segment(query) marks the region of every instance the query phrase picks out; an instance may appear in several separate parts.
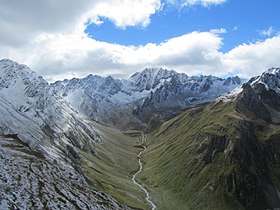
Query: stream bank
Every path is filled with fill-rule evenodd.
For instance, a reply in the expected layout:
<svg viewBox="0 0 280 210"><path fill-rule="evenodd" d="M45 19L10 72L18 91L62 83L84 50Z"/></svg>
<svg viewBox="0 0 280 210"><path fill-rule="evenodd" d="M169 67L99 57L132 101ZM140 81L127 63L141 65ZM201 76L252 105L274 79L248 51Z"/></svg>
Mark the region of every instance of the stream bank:
<svg viewBox="0 0 280 210"><path fill-rule="evenodd" d="M144 192L146 197L145 198L147 202L151 205L152 209L153 210L157 209L156 208L156 206L151 200L151 198L149 193L140 183L136 181L136 176L141 173L143 168L143 164L141 160L141 154L147 150L147 147L144 145L146 141L147 136L143 133L142 132L141 140L141 144L140 144L143 148L143 150L139 152L138 157L139 170L133 175L132 180L134 183L135 184Z"/></svg>

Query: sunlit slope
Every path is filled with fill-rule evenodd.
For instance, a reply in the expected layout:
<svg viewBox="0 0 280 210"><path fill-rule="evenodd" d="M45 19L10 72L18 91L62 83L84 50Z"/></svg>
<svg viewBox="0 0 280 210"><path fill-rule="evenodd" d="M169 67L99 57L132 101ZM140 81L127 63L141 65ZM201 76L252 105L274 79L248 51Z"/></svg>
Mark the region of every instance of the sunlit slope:
<svg viewBox="0 0 280 210"><path fill-rule="evenodd" d="M267 90L263 87L253 87L245 85L243 91L236 99L227 102L219 101L207 105L203 105L193 108L165 123L155 132L149 135L148 141L150 144L144 156L145 165L142 180L152 188L152 196L159 209L268 209L280 206L278 189L280 189L280 133L279 118L279 112L275 103L264 99L270 90Z"/></svg>

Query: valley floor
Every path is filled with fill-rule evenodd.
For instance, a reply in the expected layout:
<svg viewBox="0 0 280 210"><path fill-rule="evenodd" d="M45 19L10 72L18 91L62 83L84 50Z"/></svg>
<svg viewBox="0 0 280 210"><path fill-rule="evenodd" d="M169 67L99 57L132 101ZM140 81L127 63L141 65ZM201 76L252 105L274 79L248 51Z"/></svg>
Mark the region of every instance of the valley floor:
<svg viewBox="0 0 280 210"><path fill-rule="evenodd" d="M124 133L116 129L100 125L94 122L94 126L103 140L101 144L96 144L96 152L94 156L87 153L81 152L81 164L89 181L94 187L111 195L123 204L136 209L151 209L151 204L146 200L145 196L146 196L142 189L132 181L133 176L139 169L138 154L144 149L141 145L142 133L138 131L131 131ZM139 179L137 175L136 180Z"/></svg>
<svg viewBox="0 0 280 210"><path fill-rule="evenodd" d="M140 145L141 146L143 147L143 150L139 152L138 157L139 170L133 175L132 180L136 185L138 185L141 190L145 193L146 197L146 201L151 205L152 209L153 210L157 209L156 208L156 205L151 201L150 194L146 188L142 186L142 184L138 181L136 179L142 172L143 168L142 157L142 153L146 151L147 151L146 143L147 137L144 133L142 133Z"/></svg>

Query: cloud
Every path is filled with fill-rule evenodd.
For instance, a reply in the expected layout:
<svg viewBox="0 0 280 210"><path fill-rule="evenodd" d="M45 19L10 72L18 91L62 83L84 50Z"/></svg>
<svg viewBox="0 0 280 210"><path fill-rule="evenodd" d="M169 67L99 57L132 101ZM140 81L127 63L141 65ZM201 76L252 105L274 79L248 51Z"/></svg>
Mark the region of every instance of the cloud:
<svg viewBox="0 0 280 210"><path fill-rule="evenodd" d="M0 37L0 58L9 58L26 64L50 81L67 78L78 77L83 77L89 74L110 75L116 75L120 77L126 77L135 72L151 66L160 66L186 73L191 75L202 74L225 75L230 72L239 72L240 76L249 77L259 74L268 68L279 66L280 54L280 35L268 38L260 42L239 45L227 53L221 51L223 40L220 33L226 33L226 29L222 28L203 32L194 31L180 36L171 38L159 44L149 43L143 46L125 46L98 41L89 37L84 32L86 25L91 22L102 24L103 17L109 19L119 27L136 26L145 27L150 21L150 16L161 9L163 3L158 0L102 0L88 1L84 0L78 4L73 0L48 0L39 3L35 0L24 1L15 0L13 1L4 1L0 6L0 22L1 26ZM187 1L191 3L200 2L216 3L225 1L212 1ZM108 5L110 5L117 10L111 9Z"/></svg>
<svg viewBox="0 0 280 210"><path fill-rule="evenodd" d="M224 28L221 28L217 29L211 29L210 32L214 34L223 34L227 33L227 30Z"/></svg>
<svg viewBox="0 0 280 210"><path fill-rule="evenodd" d="M154 14L163 7L160 0L114 0L109 3L105 1L98 4L88 13L88 18L90 18L93 23L100 23L100 18L107 18L113 22L117 27L124 28L128 26L135 26L139 25L140 26L145 27L150 24L150 16Z"/></svg>
<svg viewBox="0 0 280 210"><path fill-rule="evenodd" d="M202 74L225 75L230 72L238 72L241 77L248 77L256 75L269 68L275 66L279 66L280 50L280 36L273 37L261 42L240 45L233 49L227 53L223 53L219 50L223 44L222 39L217 33L207 32L193 32L177 37L173 38L159 44L150 43L143 46L125 46L97 41L86 36L58 34L43 34L34 39L32 43L19 49L14 47L6 47L0 50L0 57L7 57L27 64L50 81L54 81L60 79L76 77L83 77L91 73L105 76L110 75L116 75L120 77L127 77L136 71L140 71L146 67L153 66L160 66L186 73L191 75L198 74Z"/></svg>
<svg viewBox="0 0 280 210"><path fill-rule="evenodd" d="M266 39L266 40L248 44L243 44L236 47L227 53L223 55L223 62L227 70L231 70L230 69L238 71L240 76L247 77L255 76L260 74L269 68L274 67L280 67L280 35L270 38Z"/></svg>
<svg viewBox="0 0 280 210"><path fill-rule="evenodd" d="M271 25L268 29L258 31L260 35L270 37L275 33L275 31Z"/></svg>
<svg viewBox="0 0 280 210"><path fill-rule="evenodd" d="M21 46L29 44L29 41L35 37L43 33L60 33L69 34L78 33L81 37L86 27L86 23L96 23L101 24L102 22L101 18L106 18L112 21L117 26L123 28L130 26L137 26L146 27L150 22L150 16L162 8L161 0L82 0L78 4L76 0L43 0L45 1L31 0L26 1L18 0L14 0L12 1L2 1L0 5L0 23L1 27L0 38L0 42L1 46L7 46L11 45L16 46Z"/></svg>
<svg viewBox="0 0 280 210"><path fill-rule="evenodd" d="M235 31L237 31L239 28L239 26L234 26L232 30Z"/></svg>
<svg viewBox="0 0 280 210"><path fill-rule="evenodd" d="M33 39L33 37L43 32L48 33L62 32L65 33L73 33L81 18L81 14L85 13L88 9L90 7L94 6L91 0L85 0L81 3L77 4L75 0L59 0L61 1L51 0L42 1L32 0L25 1L17 0L12 1L2 1L0 7L0 25L1 23L0 42L1 45L8 45L21 46L29 43L27 42Z"/></svg>
<svg viewBox="0 0 280 210"><path fill-rule="evenodd" d="M197 5L201 5L207 7L214 5L219 5L224 3L228 0L167 0L168 3L178 6L183 7L188 7Z"/></svg>
<svg viewBox="0 0 280 210"><path fill-rule="evenodd" d="M191 67L192 72L204 70L208 72L211 68L206 66L216 66L211 64L213 59L213 55L218 50L221 45L221 38L216 35L209 32L193 32L179 37L173 38L157 45L152 43L142 46L124 46L116 44L111 44L94 40L86 36L82 37L78 35L51 34L45 34L38 37L31 44L20 49L11 47L5 49L5 57L14 58L29 65L40 74L44 75L47 79L51 81L59 79L85 76L90 73L103 75L103 76L115 74L121 76L127 76L148 66L160 66L182 70L186 64ZM0 56L4 56L3 51L1 51Z"/></svg>

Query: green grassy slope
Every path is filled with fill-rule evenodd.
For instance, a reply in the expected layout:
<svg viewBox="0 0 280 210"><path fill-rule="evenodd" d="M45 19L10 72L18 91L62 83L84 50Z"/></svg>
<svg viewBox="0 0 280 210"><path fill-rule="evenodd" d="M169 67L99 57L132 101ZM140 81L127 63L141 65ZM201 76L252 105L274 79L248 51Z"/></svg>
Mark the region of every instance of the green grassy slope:
<svg viewBox="0 0 280 210"><path fill-rule="evenodd" d="M148 136L148 151L143 154L145 163L144 170L141 176L142 181L150 187L152 197L159 209L233 209L265 209L267 205L266 195L274 191L263 191L266 187L272 185L271 180L279 189L279 179L280 175L279 165L266 156L266 147L273 133L280 139L279 131L280 126L276 124L272 125L259 118L253 113L247 110L242 113L238 112L236 101L224 103L220 101L208 105L204 105L193 108L181 114L165 123L156 131Z"/></svg>
<svg viewBox="0 0 280 210"><path fill-rule="evenodd" d="M145 202L144 194L139 187L134 184L131 179L133 175L138 169L137 155L141 149L136 147L135 147L138 143L140 132L121 133L119 130L103 126L96 123L94 125L103 140L103 144L96 144L96 154L92 155L87 153L82 153L80 160L82 165L89 180L94 187L103 191L111 195L120 202L134 208L145 209L149 209L149 205Z"/></svg>

